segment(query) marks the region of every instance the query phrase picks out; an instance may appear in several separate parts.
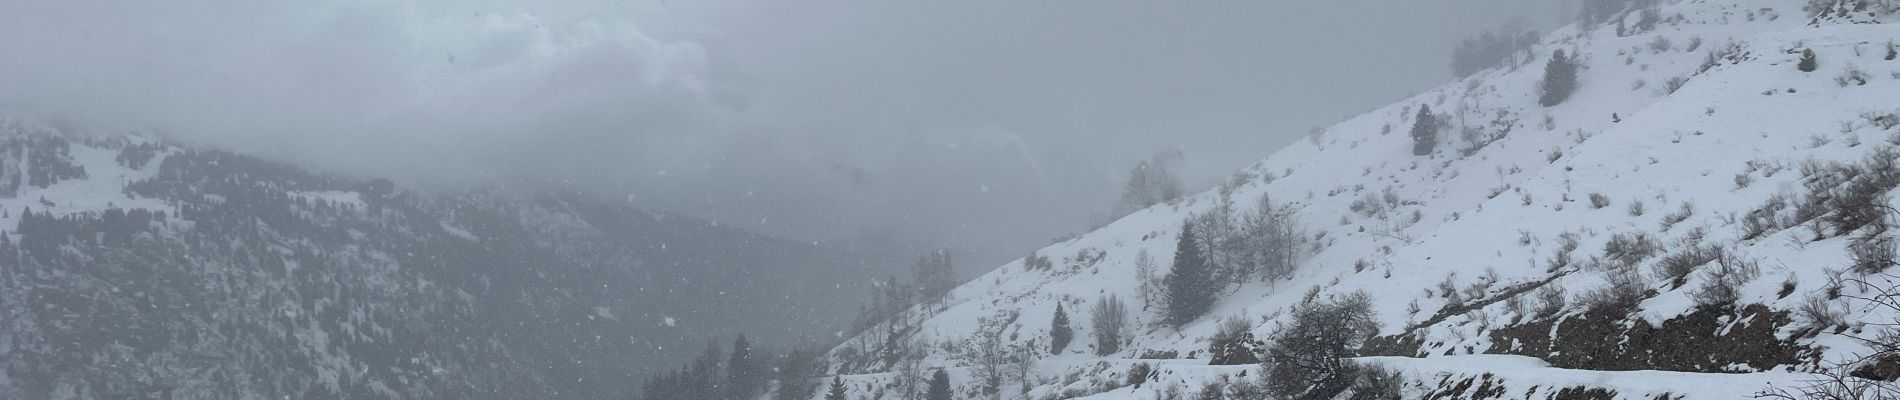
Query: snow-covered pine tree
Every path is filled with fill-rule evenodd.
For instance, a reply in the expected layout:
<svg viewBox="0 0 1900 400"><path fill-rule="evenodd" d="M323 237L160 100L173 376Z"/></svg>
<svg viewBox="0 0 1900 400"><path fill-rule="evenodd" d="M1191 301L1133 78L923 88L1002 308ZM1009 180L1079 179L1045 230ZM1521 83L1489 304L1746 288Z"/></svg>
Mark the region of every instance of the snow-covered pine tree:
<svg viewBox="0 0 1900 400"><path fill-rule="evenodd" d="M1540 104L1546 107L1554 106L1563 103L1575 91L1577 82L1577 63L1569 58L1563 50L1555 50L1546 66L1545 76L1540 86Z"/></svg>
<svg viewBox="0 0 1900 400"><path fill-rule="evenodd" d="M1050 334L1050 352L1053 354L1060 354L1073 338L1073 331L1070 325L1069 318L1061 304L1058 304L1052 319Z"/></svg>

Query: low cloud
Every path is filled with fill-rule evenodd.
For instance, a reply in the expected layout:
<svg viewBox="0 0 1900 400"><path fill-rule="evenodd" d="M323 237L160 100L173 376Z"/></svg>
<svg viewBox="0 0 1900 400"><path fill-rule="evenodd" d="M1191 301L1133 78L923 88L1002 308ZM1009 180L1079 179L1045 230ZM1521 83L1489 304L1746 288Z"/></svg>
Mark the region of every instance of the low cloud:
<svg viewBox="0 0 1900 400"><path fill-rule="evenodd" d="M1477 1L1188 4L1082 1L1029 2L735 1L247 2L183 5L148 2L78 0L0 4L0 107L49 113L102 130L155 130L186 140L348 173L391 177L411 185L452 190L475 185L567 185L795 238L888 246L907 252L940 245L971 253L966 271L1009 259L1058 234L1084 229L1110 206L1128 165L1156 150L1181 148L1191 182L1208 183L1323 124L1446 80L1445 55L1457 39L1511 15L1555 15L1556 2Z"/></svg>

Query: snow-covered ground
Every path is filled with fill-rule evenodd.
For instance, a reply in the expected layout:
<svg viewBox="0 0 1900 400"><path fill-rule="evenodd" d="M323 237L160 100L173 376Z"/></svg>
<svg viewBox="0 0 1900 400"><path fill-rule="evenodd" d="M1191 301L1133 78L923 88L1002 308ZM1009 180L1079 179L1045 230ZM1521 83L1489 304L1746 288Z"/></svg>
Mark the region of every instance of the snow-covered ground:
<svg viewBox="0 0 1900 400"><path fill-rule="evenodd" d="M136 134L115 135L109 138L77 132L65 132L77 136L89 137L97 143L89 144L74 140L67 153L73 164L83 167L87 173L85 179L64 179L43 187L22 182L12 197L0 195L0 230L14 231L24 210L30 209L37 213L49 213L56 216L76 213L99 212L114 208L125 210L142 209L175 213L175 209L161 200L136 197L125 190L126 184L151 178L167 154L161 151L140 168L133 168L117 161L120 150L114 146L124 143L148 143L154 139ZM16 138L63 131L39 122L47 118L10 112L0 112L0 146ZM16 155L0 148L0 160L10 163L0 171L28 171L29 149Z"/></svg>
<svg viewBox="0 0 1900 400"><path fill-rule="evenodd" d="M1586 29L1574 25L1546 34L1530 60L1476 74L1340 123L1236 173L1235 184L1136 212L1093 232L1040 249L1056 267L1029 271L1019 259L952 290L941 307L917 307L899 319L920 320L913 342L925 344L927 366L949 368L958 383L968 383L969 363L946 351L989 328L1014 341L1045 343L1056 304L1066 307L1077 331L1066 352L1039 360L1032 398L1061 397L1073 374L1119 373L1143 353L1171 351L1183 356L1204 350L1221 317L1252 316L1255 336L1272 336L1275 320L1316 286L1322 298L1360 291L1370 292L1383 335L1401 334L1448 305L1446 298L1427 294L1446 279L1460 289L1479 283L1493 296L1506 286L1550 280L1573 296L1605 285L1604 271L1574 266L1599 254L1613 234L1645 233L1669 252L1694 239L1760 264L1760 274L1742 286L1738 302L1792 311L1850 265L1844 235L1814 241L1814 231L1798 226L1747 239L1738 223L1775 195L1805 196L1800 165L1808 160L1858 162L1900 135L1900 129L1875 123L1873 116L1900 112L1900 60L1886 60L1888 42L1900 40L1900 28L1889 19L1812 20L1795 0L1667 1L1658 9L1665 20L1650 31L1619 37L1614 22ZM1157 264L1155 275L1167 273L1182 220L1215 207L1224 195L1242 211L1263 195L1292 206L1310 242L1290 279L1231 286L1209 314L1177 330L1159 322L1159 310L1142 305L1138 275L1135 260L1145 251ZM1605 372L1555 369L1532 357L1463 354L1490 348L1490 329L1528 318L1498 303L1414 331L1437 357L1366 359L1402 370L1412 380L1430 383L1447 374L1494 374L1520 392L1532 386L1575 385L1612 389L1624 398L1651 398L1666 392L1693 398L1732 399L1804 379L1805 374L1786 370L1733 374L1648 371ZM1085 309L1108 293L1130 302L1132 344L1109 356L1095 357ZM1639 315L1655 324L1695 310L1688 293L1707 275L1700 269L1678 288L1653 277L1654 256L1636 267L1659 294L1643 301ZM1563 104L1543 108L1537 100L1546 60L1559 49L1582 61L1578 90ZM1210 366L1201 359L1148 360L1188 390L1221 376L1260 372L1256 366ZM1412 156L1412 117L1422 104L1451 119L1434 155ZM1866 350L1849 337L1824 332L1801 343L1825 348L1824 361L1839 361ZM880 369L844 372L854 393L864 394L892 378ZM1508 134L1470 153L1458 127ZM1832 304L1853 320L1887 318L1844 298ZM1568 233L1578 242L1567 268L1548 268ZM1092 398L1152 398L1158 385L1095 394ZM875 339L872 330L833 352L835 362ZM1818 55L1819 69L1806 73L1795 68L1803 48ZM1354 201L1368 198L1386 205L1370 216L1351 210ZM1866 84L1837 81L1852 71L1864 72ZM1593 207L1592 194L1608 199L1608 207ZM1795 283L1793 295L1780 295L1785 282ZM1776 333L1787 339L1800 321Z"/></svg>

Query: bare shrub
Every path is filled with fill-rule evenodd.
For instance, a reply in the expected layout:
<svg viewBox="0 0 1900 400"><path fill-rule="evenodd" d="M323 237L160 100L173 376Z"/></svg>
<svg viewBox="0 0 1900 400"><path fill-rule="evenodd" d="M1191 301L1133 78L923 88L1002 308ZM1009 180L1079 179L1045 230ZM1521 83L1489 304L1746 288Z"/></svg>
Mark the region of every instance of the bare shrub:
<svg viewBox="0 0 1900 400"><path fill-rule="evenodd" d="M1680 90L1689 81L1689 77L1680 76L1673 77L1665 81L1663 89L1665 94L1673 94Z"/></svg>
<svg viewBox="0 0 1900 400"><path fill-rule="evenodd" d="M1676 212L1664 215L1661 221L1662 230L1666 231L1670 230L1673 226L1684 221L1694 214L1694 206L1693 202L1684 201Z"/></svg>
<svg viewBox="0 0 1900 400"><path fill-rule="evenodd" d="M1620 266L1609 269L1606 273L1607 285L1603 287L1584 293L1579 299L1580 304L1591 310L1607 310L1614 313L1625 314L1634 310L1637 306L1647 295L1647 280L1631 266Z"/></svg>
<svg viewBox="0 0 1900 400"><path fill-rule="evenodd" d="M1571 253L1577 249L1580 245L1578 235L1573 232L1566 232L1559 235L1558 239L1559 243L1559 248L1554 254L1552 258L1547 264L1547 270L1553 272L1559 269L1569 266L1571 262Z"/></svg>
<svg viewBox="0 0 1900 400"><path fill-rule="evenodd" d="M1265 378L1268 391L1277 398L1330 398L1350 388L1358 378L1360 366L1344 358L1354 354L1366 338L1379 332L1376 316L1370 308L1371 296L1362 291L1331 301L1310 303L1295 307L1287 322L1277 330L1268 347Z"/></svg>
<svg viewBox="0 0 1900 400"><path fill-rule="evenodd" d="M1895 264L1896 242L1890 235L1869 231L1851 239L1848 248L1853 265L1850 270L1861 275L1869 275L1878 273Z"/></svg>
<svg viewBox="0 0 1900 400"><path fill-rule="evenodd" d="M1520 295L1513 295L1508 297L1503 301L1505 309L1509 312L1516 318L1525 318L1528 310L1524 296Z"/></svg>
<svg viewBox="0 0 1900 400"><path fill-rule="evenodd" d="M1744 259L1733 253L1719 256L1713 267L1707 270L1706 278L1697 289L1689 293L1699 306L1707 308L1721 308L1732 307L1739 298L1739 291L1741 287L1758 276L1760 271L1757 261Z"/></svg>
<svg viewBox="0 0 1900 400"><path fill-rule="evenodd" d="M1596 192L1589 195L1590 204L1593 209L1601 209L1610 205L1611 203L1609 198L1599 192Z"/></svg>
<svg viewBox="0 0 1900 400"><path fill-rule="evenodd" d="M1698 267L1721 258L1723 253L1720 247L1708 245L1692 245L1664 256L1654 265L1653 270L1657 278L1669 281L1672 287L1682 286L1689 275Z"/></svg>
<svg viewBox="0 0 1900 400"><path fill-rule="evenodd" d="M1847 400L1900 398L1900 383L1892 379L1891 364L1900 359L1900 332L1889 329L1869 337L1850 335L1871 349L1870 353L1857 354L1855 358L1829 365L1817 371L1808 379L1793 388L1772 387L1757 394L1757 398ZM1827 299L1820 296L1808 297L1796 311L1816 329L1834 327L1838 332L1847 325L1845 313L1837 308ZM1883 287L1865 299L1871 302L1870 307L1891 311L1900 310L1900 293L1889 287ZM1891 316L1872 324L1892 326Z"/></svg>
<svg viewBox="0 0 1900 400"><path fill-rule="evenodd" d="M1362 364L1359 369L1357 376L1352 385L1348 390L1347 399L1354 400L1395 400L1402 399L1404 395L1403 389L1405 381L1402 375L1396 370L1391 369L1379 364ZM1229 397L1239 399L1263 398L1265 397Z"/></svg>
<svg viewBox="0 0 1900 400"><path fill-rule="evenodd" d="M1846 315L1844 311L1839 309L1834 301L1829 299L1824 295L1816 294L1805 298L1797 308L1797 314L1813 328L1826 328L1840 325L1845 323Z"/></svg>
<svg viewBox="0 0 1900 400"><path fill-rule="evenodd" d="M1787 194L1778 193L1769 197L1764 204L1741 218L1741 239L1748 240L1756 238L1768 232L1782 227L1780 217L1781 211L1788 207L1791 199Z"/></svg>
<svg viewBox="0 0 1900 400"><path fill-rule="evenodd" d="M1105 355L1117 353L1120 349L1127 312L1124 304L1117 296L1110 294L1099 298L1091 311L1091 325L1096 343L1096 355Z"/></svg>
<svg viewBox="0 0 1900 400"><path fill-rule="evenodd" d="M1262 346L1255 338L1251 331L1254 326L1253 320L1244 314L1223 318L1218 325L1217 331L1209 340L1210 365L1230 365L1253 364L1260 361L1257 351Z"/></svg>
<svg viewBox="0 0 1900 400"><path fill-rule="evenodd" d="M1871 78L1867 73L1855 65L1849 64L1843 70L1835 79L1837 85L1842 87L1853 86L1863 86L1867 84Z"/></svg>
<svg viewBox="0 0 1900 400"><path fill-rule="evenodd" d="M1539 303L1537 308L1534 313L1539 316L1554 316L1561 312L1567 305L1568 296L1565 290L1560 286L1552 284L1539 289L1536 293Z"/></svg>
<svg viewBox="0 0 1900 400"><path fill-rule="evenodd" d="M1891 146L1883 146L1870 155L1858 166L1839 166L1835 168L1837 178L1844 183L1828 193L1826 200L1832 212L1827 218L1837 234L1844 234L1871 225L1878 225L1875 230L1884 230L1889 210L1887 193L1900 184L1900 164L1896 164L1895 158L1900 155Z"/></svg>
<svg viewBox="0 0 1900 400"><path fill-rule="evenodd" d="M1637 232L1633 233L1621 233L1615 234L1605 243L1604 254L1607 259L1623 266L1633 265L1653 255L1658 248L1658 244L1645 232Z"/></svg>
<svg viewBox="0 0 1900 400"><path fill-rule="evenodd" d="M1386 203L1374 194L1368 191L1366 194L1356 200L1350 205L1350 209L1361 216L1370 218L1384 213L1386 209Z"/></svg>
<svg viewBox="0 0 1900 400"><path fill-rule="evenodd" d="M1892 112L1864 112L1859 116L1871 126L1884 130L1891 129L1896 126L1900 126L1900 113Z"/></svg>
<svg viewBox="0 0 1900 400"><path fill-rule="evenodd" d="M1146 363L1135 363L1129 367L1126 373L1125 380L1125 385L1138 387L1148 381L1149 377L1153 371L1152 366Z"/></svg>
<svg viewBox="0 0 1900 400"><path fill-rule="evenodd" d="M1671 50L1673 47L1672 41L1663 35L1657 35L1647 45L1649 49L1652 53L1660 53Z"/></svg>

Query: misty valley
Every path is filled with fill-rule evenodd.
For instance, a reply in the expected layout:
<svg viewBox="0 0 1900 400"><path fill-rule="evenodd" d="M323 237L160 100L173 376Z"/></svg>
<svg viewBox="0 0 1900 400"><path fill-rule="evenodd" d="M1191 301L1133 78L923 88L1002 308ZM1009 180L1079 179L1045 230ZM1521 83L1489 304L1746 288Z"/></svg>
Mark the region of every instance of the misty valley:
<svg viewBox="0 0 1900 400"><path fill-rule="evenodd" d="M1900 399L1900 48L1900 0L1624 0L1169 4L1076 1L916 3L828 0L807 3L532 1L178 5L85 0L0 6L0 154L0 399L1252 400L1257 399Z"/></svg>

